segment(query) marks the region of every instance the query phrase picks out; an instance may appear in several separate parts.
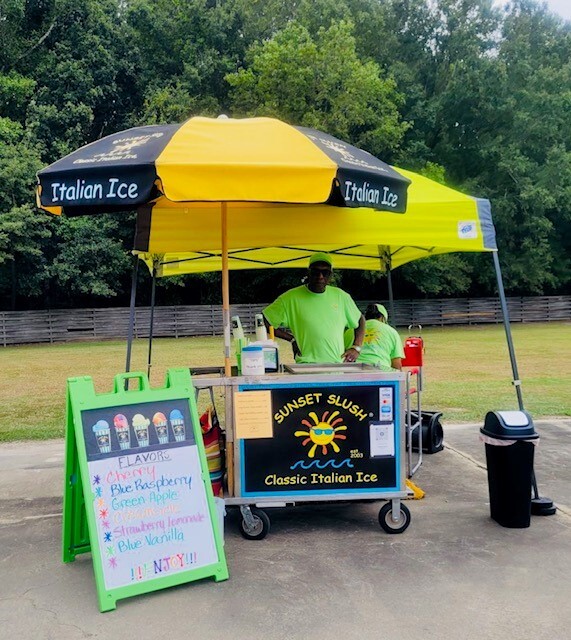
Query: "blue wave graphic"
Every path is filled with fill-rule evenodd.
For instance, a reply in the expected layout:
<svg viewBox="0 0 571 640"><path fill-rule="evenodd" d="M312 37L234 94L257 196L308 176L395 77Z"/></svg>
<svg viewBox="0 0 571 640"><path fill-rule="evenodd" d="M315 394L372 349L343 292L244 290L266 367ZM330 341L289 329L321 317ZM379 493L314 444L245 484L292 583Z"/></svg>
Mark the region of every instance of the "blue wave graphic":
<svg viewBox="0 0 571 640"><path fill-rule="evenodd" d="M326 468L330 466L336 469L338 469L344 466L352 469L354 466L349 458L345 458L347 459L342 460L337 463L334 459L330 459L326 461L322 462L319 460L314 460L307 462L303 459L300 460L290 466L290 470L294 470L299 467L305 470L310 469L314 467L321 470Z"/></svg>

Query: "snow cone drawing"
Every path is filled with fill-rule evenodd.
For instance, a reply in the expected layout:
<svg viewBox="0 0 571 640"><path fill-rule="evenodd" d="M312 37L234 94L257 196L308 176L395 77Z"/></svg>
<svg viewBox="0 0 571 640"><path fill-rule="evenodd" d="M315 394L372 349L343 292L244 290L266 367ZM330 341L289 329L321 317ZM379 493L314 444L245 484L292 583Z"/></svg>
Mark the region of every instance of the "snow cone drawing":
<svg viewBox="0 0 571 640"><path fill-rule="evenodd" d="M177 409L173 409L170 413L169 417L175 438L176 442L182 442L185 438L185 428L184 419L182 413Z"/></svg>
<svg viewBox="0 0 571 640"><path fill-rule="evenodd" d="M168 425L166 416L162 412L158 412L153 415L152 421L154 425L156 431L159 444L168 444Z"/></svg>
<svg viewBox="0 0 571 640"><path fill-rule="evenodd" d="M137 440L139 447L145 447L149 445L149 429L150 420L146 418L141 414L135 414L132 420L132 424L136 434Z"/></svg>
<svg viewBox="0 0 571 640"><path fill-rule="evenodd" d="M110 428L108 422L104 420L99 420L92 428L94 434L96 438L99 449L101 453L108 453L111 451Z"/></svg>
<svg viewBox="0 0 571 640"><path fill-rule="evenodd" d="M127 419L125 415L121 414L115 415L113 420L116 433L119 444L122 450L129 449L131 445L130 430L129 424Z"/></svg>

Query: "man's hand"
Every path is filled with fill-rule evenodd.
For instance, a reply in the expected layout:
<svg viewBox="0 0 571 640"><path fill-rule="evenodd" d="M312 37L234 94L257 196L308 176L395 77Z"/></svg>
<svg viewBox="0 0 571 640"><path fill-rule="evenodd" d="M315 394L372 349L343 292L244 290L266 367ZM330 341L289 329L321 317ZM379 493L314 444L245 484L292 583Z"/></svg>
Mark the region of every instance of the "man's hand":
<svg viewBox="0 0 571 640"><path fill-rule="evenodd" d="M299 356L301 356L301 352L297 343L295 339L291 342L291 344L294 358L296 358Z"/></svg>
<svg viewBox="0 0 571 640"><path fill-rule="evenodd" d="M344 362L355 362L359 356L359 352L353 346L346 351L344 353L342 357Z"/></svg>

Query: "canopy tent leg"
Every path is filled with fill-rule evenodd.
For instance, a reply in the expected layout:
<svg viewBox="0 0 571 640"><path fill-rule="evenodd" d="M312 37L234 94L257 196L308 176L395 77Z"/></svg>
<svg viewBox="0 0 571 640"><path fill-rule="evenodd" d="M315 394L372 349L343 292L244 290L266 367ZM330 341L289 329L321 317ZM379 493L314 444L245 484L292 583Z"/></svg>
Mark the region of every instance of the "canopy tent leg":
<svg viewBox="0 0 571 640"><path fill-rule="evenodd" d="M126 374L130 372L133 338L134 334L135 308L137 284L137 280L139 260L138 256L135 256L134 261L130 301L130 306L129 323L127 341L127 349L125 369Z"/></svg>
<svg viewBox="0 0 571 640"><path fill-rule="evenodd" d="M156 289L156 269L153 265L152 275L151 296L150 325L149 326L149 340L148 353L147 372L147 376L150 381L150 376L152 357L152 347L154 324L155 297Z"/></svg>
<svg viewBox="0 0 571 640"><path fill-rule="evenodd" d="M523 411L524 407L518 370L514 347L510 327L509 316L498 255L498 251L492 251L493 258L504 325L512 370L513 381L516 391L519 409ZM539 515L553 515L556 510L550 498L540 497L534 469L532 471L532 488L533 492L532 507L532 513Z"/></svg>
<svg viewBox="0 0 571 640"><path fill-rule="evenodd" d="M516 390L519 409L524 410L523 400L521 390L521 383L519 376L517 364L510 327L509 316L505 294L499 260L497 251L493 251L492 253L497 281L499 296L507 342L513 377L513 384Z"/></svg>
<svg viewBox="0 0 571 640"><path fill-rule="evenodd" d="M392 279L392 264L390 248L386 249L380 246L378 246L381 261L380 268L386 272L388 293L389 316L391 321L394 325L395 320L394 307L394 299Z"/></svg>
<svg viewBox="0 0 571 640"><path fill-rule="evenodd" d="M391 323L394 325L395 321L394 302L393 288L392 281L392 271L389 263L387 267L387 277L388 293L389 311L389 315L391 319Z"/></svg>

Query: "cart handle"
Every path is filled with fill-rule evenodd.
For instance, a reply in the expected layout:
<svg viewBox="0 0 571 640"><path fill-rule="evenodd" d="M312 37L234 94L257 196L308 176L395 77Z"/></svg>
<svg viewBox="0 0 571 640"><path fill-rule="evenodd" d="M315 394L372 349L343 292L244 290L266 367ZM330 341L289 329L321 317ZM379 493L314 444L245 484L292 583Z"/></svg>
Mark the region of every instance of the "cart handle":
<svg viewBox="0 0 571 640"><path fill-rule="evenodd" d="M145 390L145 391L150 389L150 384L147 375L141 372L131 372L127 373L123 373L115 375L114 380L114 393L129 393L129 380L138 380L139 384L136 390L140 391Z"/></svg>

